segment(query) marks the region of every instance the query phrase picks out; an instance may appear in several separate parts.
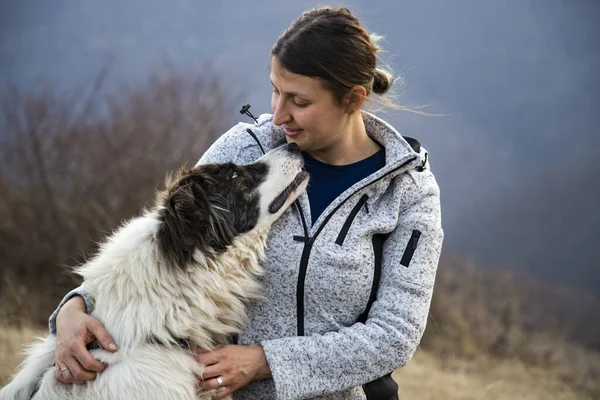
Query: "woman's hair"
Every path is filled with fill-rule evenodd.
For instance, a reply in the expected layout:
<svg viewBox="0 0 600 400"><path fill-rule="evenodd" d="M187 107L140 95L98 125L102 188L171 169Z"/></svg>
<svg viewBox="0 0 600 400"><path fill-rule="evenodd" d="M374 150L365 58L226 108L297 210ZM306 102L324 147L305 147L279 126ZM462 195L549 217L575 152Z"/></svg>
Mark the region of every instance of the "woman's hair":
<svg viewBox="0 0 600 400"><path fill-rule="evenodd" d="M360 85L366 89L368 95L374 93L382 97L386 105L394 105L383 97L394 82L392 74L377 67L377 53L380 49L377 44L379 37L371 34L347 8L322 7L304 12L278 39L272 49L271 53L285 69L297 74L319 78L340 104L353 86Z"/></svg>

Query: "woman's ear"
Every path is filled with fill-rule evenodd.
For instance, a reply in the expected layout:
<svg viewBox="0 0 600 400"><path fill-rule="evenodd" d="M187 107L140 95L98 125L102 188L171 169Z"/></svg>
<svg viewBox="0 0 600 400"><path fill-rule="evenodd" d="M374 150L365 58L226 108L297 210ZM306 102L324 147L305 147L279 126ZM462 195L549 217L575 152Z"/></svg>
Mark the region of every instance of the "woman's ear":
<svg viewBox="0 0 600 400"><path fill-rule="evenodd" d="M347 95L345 99L345 103L346 113L351 114L361 108L365 100L367 95L367 91L363 86L359 85L355 85L350 91Z"/></svg>

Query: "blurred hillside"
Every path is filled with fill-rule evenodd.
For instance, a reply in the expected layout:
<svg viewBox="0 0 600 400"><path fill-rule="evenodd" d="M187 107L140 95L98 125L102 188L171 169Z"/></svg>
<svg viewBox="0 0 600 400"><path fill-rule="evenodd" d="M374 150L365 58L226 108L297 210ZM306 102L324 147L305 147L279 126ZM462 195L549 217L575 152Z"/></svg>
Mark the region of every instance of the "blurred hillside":
<svg viewBox="0 0 600 400"><path fill-rule="evenodd" d="M470 213L466 213L455 237L450 237L448 245L458 251L467 252L480 259L495 260L495 263L517 268L521 265L528 265L525 270L549 282L581 288L600 298L600 265L595 249L600 233L600 213L597 208L600 203L600 152L595 152L566 165L559 164L533 177L515 180L509 186L496 189L489 196L473 205ZM469 248L458 239L467 235L471 236Z"/></svg>

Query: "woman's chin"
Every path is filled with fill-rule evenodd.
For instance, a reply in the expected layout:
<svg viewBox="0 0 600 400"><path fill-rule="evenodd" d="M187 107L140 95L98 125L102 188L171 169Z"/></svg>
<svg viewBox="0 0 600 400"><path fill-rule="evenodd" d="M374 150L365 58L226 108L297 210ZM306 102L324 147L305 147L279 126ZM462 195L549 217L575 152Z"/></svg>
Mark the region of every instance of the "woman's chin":
<svg viewBox="0 0 600 400"><path fill-rule="evenodd" d="M296 143L301 151L305 151L305 144L301 137L295 137L287 136L286 134L286 142L289 143Z"/></svg>

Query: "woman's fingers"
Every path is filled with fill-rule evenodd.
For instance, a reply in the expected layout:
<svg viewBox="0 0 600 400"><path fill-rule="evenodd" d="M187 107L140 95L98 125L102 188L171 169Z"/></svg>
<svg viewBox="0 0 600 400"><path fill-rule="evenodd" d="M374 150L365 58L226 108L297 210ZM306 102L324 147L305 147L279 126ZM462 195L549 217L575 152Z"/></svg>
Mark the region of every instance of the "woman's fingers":
<svg viewBox="0 0 600 400"><path fill-rule="evenodd" d="M85 345L80 345L73 348L72 351L72 355L84 369L89 372L100 372L105 369L105 365L101 362L93 358L93 357Z"/></svg>
<svg viewBox="0 0 600 400"><path fill-rule="evenodd" d="M93 358L86 348L84 340L80 337L74 336L68 343L57 346L57 350L56 354L57 364L61 366L55 376L60 382L67 383L85 383L85 381L96 379L96 371L87 369L90 368L97 370L104 370L104 365ZM82 360L85 367L82 364L78 359ZM60 375L60 370L64 371ZM68 369L64 370L66 366Z"/></svg>
<svg viewBox="0 0 600 400"><path fill-rule="evenodd" d="M209 366L218 363L221 359L222 357L219 352L215 350L216 351L206 352L199 353L197 350L196 361L198 362L205 365L205 366Z"/></svg>
<svg viewBox="0 0 600 400"><path fill-rule="evenodd" d="M201 389L206 390L211 390L224 389L228 384L227 379L223 376L215 376L217 377L209 378L204 378L200 383L200 385ZM219 381L220 379L220 383L219 385Z"/></svg>
<svg viewBox="0 0 600 400"><path fill-rule="evenodd" d="M210 379L202 383L201 387L205 390L216 390L216 397L213 399L221 399L225 398L233 393L232 387L228 386L228 382L226 380L223 376L218 376L218 377Z"/></svg>
<svg viewBox="0 0 600 400"><path fill-rule="evenodd" d="M73 376L74 380L81 381L90 381L96 379L96 373L92 371L89 371L83 368L81 364L73 357L69 357L64 360L62 360L64 364L68 367L69 371L68 372ZM63 377L65 374L63 372Z"/></svg>
<svg viewBox="0 0 600 400"><path fill-rule="evenodd" d="M223 371L215 364L206 367L203 372L201 377L203 381L208 381L213 378L215 378L222 375Z"/></svg>
<svg viewBox="0 0 600 400"><path fill-rule="evenodd" d="M57 364L56 379L65 383L82 383L95 379L97 373L104 370L106 365L95 359L85 346L96 339L106 350L113 352L117 350L113 340L100 321L88 315L83 311L85 306L82 299L78 297L70 300L61 310L57 318L56 353Z"/></svg>
<svg viewBox="0 0 600 400"><path fill-rule="evenodd" d="M85 381L76 380L73 376L68 368L65 363L57 362L55 366L55 378L59 381L66 384L85 384Z"/></svg>
<svg viewBox="0 0 600 400"><path fill-rule="evenodd" d="M101 344L103 348L111 352L116 352L117 348L112 337L104 327L101 322L91 317L87 323L87 328L90 332L93 337Z"/></svg>
<svg viewBox="0 0 600 400"><path fill-rule="evenodd" d="M223 399L232 394L233 392L234 391L227 387L223 387L219 389L218 388L216 397L213 398L216 400Z"/></svg>

